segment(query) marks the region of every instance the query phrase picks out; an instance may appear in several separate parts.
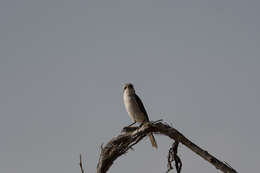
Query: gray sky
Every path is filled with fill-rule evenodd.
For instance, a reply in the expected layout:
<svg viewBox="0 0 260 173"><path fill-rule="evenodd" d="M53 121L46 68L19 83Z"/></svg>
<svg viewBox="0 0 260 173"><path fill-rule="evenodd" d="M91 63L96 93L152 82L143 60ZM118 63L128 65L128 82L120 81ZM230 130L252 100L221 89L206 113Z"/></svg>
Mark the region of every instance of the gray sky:
<svg viewBox="0 0 260 173"><path fill-rule="evenodd" d="M174 126L190 139L220 159L228 162L240 172L255 172L259 170L260 92L260 49L260 14L259 10L260 0L221 0L217 1L201 0L160 0L73 0L0 0L0 111L0 173L7 173L73 173L81 172L78 165L79 153L83 153L87 163L87 172L95 172L101 144L118 135L123 127L131 123L123 105L122 94L122 87L125 82L132 82L143 101L151 120L163 119ZM171 143L166 137L156 136L159 147L157 151L153 149L147 139L138 144L135 149L115 162L110 172L165 172L167 151ZM183 173L194 172L216 173L216 169L190 151L185 146L181 146L180 153L183 163Z"/></svg>

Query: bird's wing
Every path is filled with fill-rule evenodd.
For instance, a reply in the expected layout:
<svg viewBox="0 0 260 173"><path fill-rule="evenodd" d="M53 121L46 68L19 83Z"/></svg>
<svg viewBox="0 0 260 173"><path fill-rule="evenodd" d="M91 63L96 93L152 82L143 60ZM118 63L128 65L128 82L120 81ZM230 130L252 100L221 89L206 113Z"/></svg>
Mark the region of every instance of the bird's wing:
<svg viewBox="0 0 260 173"><path fill-rule="evenodd" d="M144 114L148 122L149 120L148 115L142 102L138 95L135 94L134 96L138 106L140 109Z"/></svg>

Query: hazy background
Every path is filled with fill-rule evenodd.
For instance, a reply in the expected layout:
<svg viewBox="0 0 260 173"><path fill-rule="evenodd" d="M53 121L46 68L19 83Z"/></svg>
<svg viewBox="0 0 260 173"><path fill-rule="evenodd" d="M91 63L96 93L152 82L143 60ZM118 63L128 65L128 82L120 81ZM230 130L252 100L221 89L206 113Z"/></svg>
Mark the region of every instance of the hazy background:
<svg viewBox="0 0 260 173"><path fill-rule="evenodd" d="M78 165L79 153L83 153L84 159L87 163L87 173L95 172L100 150L100 145L107 142L114 136L118 135L123 127L131 123L123 105L122 90L124 82L132 82L143 101L151 120L163 119L174 126L194 142L222 160L227 162L240 172L255 172L259 171L260 140L259 136L260 108L260 83L259 79L260 69L260 14L259 10L260 0L220 0L216 1L202 0L159 0L5 0L0 0L0 154L0 173L81 173ZM155 172L165 172L168 150L171 144L170 140L163 136L156 136L159 147L157 151L153 149L147 139L135 146L135 150L120 158L115 162L110 171L114 173ZM216 173L216 169L190 151L185 146L181 146L180 153L183 164L183 173L199 172L206 173Z"/></svg>

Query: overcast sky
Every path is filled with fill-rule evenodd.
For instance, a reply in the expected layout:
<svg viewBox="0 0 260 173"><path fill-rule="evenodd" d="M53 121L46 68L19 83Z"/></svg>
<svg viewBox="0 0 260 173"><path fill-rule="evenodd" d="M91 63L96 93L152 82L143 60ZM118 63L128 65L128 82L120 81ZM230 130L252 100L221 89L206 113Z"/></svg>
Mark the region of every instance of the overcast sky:
<svg viewBox="0 0 260 173"><path fill-rule="evenodd" d="M95 172L101 145L120 133L121 129L132 122L123 107L122 88L124 83L132 82L144 103L150 118L154 120L163 119L170 123L187 137L220 159L227 162L239 172L255 172L259 171L260 93L260 1L254 0L196 0L73 0L0 0L0 154L0 173L81 173L78 164L80 152L87 163L87 173ZM172 141L163 136L155 136L159 146L158 150L153 149L147 138L134 147L136 151L131 151L116 161L109 172L114 173L155 172L166 172L167 153ZM181 145L179 150L183 165L183 173L199 172L206 173L218 172L214 167Z"/></svg>

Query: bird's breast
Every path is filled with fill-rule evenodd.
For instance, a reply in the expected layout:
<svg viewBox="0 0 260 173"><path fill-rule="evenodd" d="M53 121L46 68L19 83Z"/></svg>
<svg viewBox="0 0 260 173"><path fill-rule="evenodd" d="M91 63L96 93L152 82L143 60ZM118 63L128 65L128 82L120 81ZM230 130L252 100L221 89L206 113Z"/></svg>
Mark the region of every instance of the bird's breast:
<svg viewBox="0 0 260 173"><path fill-rule="evenodd" d="M133 113L138 111L138 107L135 102L134 97L126 95L124 97L124 101L125 107L129 115L135 114Z"/></svg>
<svg viewBox="0 0 260 173"><path fill-rule="evenodd" d="M143 112L142 112L137 104L136 100L135 100L134 96L124 95L124 102L126 110L128 113L128 114L132 120L133 121L139 122L143 122L145 118L144 117Z"/></svg>

